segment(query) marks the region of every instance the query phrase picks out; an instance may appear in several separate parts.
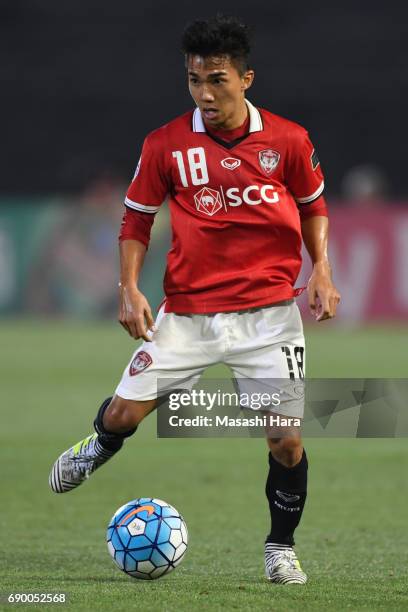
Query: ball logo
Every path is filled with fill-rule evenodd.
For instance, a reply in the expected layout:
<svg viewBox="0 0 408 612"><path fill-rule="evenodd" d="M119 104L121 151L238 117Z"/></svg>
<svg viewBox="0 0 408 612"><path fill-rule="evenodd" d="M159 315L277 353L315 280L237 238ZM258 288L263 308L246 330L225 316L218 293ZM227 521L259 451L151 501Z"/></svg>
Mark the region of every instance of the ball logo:
<svg viewBox="0 0 408 612"><path fill-rule="evenodd" d="M259 155L259 162L262 169L266 175L270 175L274 171L278 165L280 158L280 153L272 149L267 149L259 152L258 157Z"/></svg>
<svg viewBox="0 0 408 612"><path fill-rule="evenodd" d="M149 516L154 513L155 509L154 506L150 505L143 505L133 510L123 517L121 521L118 525L118 527L122 526L127 520L133 516L142 512L143 511L147 511L148 515Z"/></svg>
<svg viewBox="0 0 408 612"><path fill-rule="evenodd" d="M152 358L147 352L143 351L139 351L135 356L131 362L129 370L130 376L133 376L138 374L145 370L149 366L152 364Z"/></svg>
<svg viewBox="0 0 408 612"><path fill-rule="evenodd" d="M223 159L220 163L226 169L230 170L234 170L240 166L241 164L241 160L234 158L231 157Z"/></svg>
<svg viewBox="0 0 408 612"><path fill-rule="evenodd" d="M222 208L222 204L220 194L218 191L205 187L194 195L194 198L197 210L204 213L209 216L212 216Z"/></svg>

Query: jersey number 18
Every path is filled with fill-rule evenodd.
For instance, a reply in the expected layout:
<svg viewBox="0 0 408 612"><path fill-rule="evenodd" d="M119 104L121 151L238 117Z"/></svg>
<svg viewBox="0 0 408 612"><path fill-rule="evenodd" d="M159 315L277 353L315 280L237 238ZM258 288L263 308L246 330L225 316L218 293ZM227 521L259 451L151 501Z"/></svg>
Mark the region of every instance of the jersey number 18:
<svg viewBox="0 0 408 612"><path fill-rule="evenodd" d="M187 150L187 155L192 185L198 185L207 184L209 180L208 172L204 148L202 147L195 148L191 148ZM184 187L189 187L186 170L182 151L173 151L172 155L177 161L181 182Z"/></svg>

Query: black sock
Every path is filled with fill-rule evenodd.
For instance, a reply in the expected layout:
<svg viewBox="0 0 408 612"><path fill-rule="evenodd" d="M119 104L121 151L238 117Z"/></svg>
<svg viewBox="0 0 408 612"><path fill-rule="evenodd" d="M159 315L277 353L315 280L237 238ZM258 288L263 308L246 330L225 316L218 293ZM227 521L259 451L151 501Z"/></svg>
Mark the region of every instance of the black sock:
<svg viewBox="0 0 408 612"><path fill-rule="evenodd" d="M136 431L137 427L134 428L128 432L120 433L111 432L107 431L103 424L103 416L112 399L110 396L102 404L99 409L96 417L94 421L94 426L95 430L98 434L98 441L100 446L112 454L120 450L123 444L125 438L129 437Z"/></svg>
<svg viewBox="0 0 408 612"><path fill-rule="evenodd" d="M300 521L305 503L307 491L307 477L308 463L305 451L303 451L302 457L299 463L290 468L286 467L275 460L270 452L269 455L269 463L270 467L265 490L269 503L271 518L271 532L267 537L266 542L270 542L292 546L294 545L294 532Z"/></svg>

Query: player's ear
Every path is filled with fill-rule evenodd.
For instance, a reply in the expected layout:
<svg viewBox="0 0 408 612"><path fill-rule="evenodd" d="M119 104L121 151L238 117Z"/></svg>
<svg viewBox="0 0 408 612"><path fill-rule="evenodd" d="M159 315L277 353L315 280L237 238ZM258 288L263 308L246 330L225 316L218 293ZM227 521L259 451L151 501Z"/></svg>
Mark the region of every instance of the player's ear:
<svg viewBox="0 0 408 612"><path fill-rule="evenodd" d="M253 70L247 70L242 77L242 91L244 91L250 88L253 82L255 74Z"/></svg>

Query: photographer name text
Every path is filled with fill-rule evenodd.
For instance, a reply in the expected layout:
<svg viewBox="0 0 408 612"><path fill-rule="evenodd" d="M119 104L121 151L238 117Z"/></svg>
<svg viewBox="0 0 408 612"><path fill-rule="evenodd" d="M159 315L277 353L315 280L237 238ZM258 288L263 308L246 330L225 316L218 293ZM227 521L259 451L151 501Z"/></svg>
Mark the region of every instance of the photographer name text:
<svg viewBox="0 0 408 612"><path fill-rule="evenodd" d="M301 419L289 417L282 417L278 415L257 415L253 417L240 417L218 416L212 417L200 415L190 418L180 417L176 415L169 416L169 426L174 427L230 427L301 427Z"/></svg>

